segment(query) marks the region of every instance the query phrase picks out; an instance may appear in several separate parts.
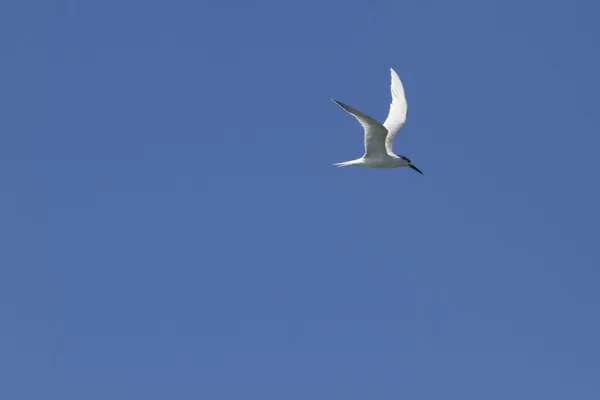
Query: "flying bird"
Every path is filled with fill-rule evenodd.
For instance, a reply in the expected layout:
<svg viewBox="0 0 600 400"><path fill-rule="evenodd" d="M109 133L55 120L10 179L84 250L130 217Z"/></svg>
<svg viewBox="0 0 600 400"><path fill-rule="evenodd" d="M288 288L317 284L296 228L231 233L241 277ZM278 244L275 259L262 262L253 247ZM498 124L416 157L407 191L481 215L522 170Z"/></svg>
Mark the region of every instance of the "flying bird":
<svg viewBox="0 0 600 400"><path fill-rule="evenodd" d="M401 127L406 123L407 103L403 86L396 72L391 68L391 90L392 100L390 107L389 113L383 124L355 109L339 101L331 99L343 109L355 117L364 129L364 141L365 151L364 155L360 158L354 160L333 164L339 167L350 166L362 166L372 168L388 168L409 167L423 175L423 173L416 167L412 163L408 157L393 153L393 144L396 136Z"/></svg>

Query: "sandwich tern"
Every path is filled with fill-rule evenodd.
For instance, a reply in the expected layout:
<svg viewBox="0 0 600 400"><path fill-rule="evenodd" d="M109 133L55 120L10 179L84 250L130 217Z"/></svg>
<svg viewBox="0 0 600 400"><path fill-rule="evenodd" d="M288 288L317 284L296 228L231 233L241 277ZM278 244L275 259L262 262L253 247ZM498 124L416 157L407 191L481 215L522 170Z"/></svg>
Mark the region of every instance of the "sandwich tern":
<svg viewBox="0 0 600 400"><path fill-rule="evenodd" d="M423 175L423 173L416 167L412 163L408 157L393 153L393 143L398 132L404 124L406 120L407 108L407 103L403 86L400 79L394 70L390 68L391 74L391 90L392 100L390 107L389 113L383 124L355 109L339 101L331 99L347 112L355 117L364 129L364 141L365 151L364 155L360 158L354 160L333 164L339 167L350 166L362 166L372 168L388 168L409 167Z"/></svg>

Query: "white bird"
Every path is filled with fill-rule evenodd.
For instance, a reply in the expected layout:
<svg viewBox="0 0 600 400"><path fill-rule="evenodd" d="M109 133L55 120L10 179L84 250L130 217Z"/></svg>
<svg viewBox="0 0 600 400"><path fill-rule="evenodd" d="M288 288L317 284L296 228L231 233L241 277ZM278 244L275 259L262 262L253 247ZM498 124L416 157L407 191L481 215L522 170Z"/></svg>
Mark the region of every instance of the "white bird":
<svg viewBox="0 0 600 400"><path fill-rule="evenodd" d="M339 101L332 99L336 104L355 117L364 129L364 140L365 152L362 157L354 160L339 163L335 163L338 167L349 166L362 166L372 168L388 168L409 167L418 172L423 174L418 168L414 166L409 158L405 156L393 153L393 146L394 140L398 132L406 121L407 107L407 103L403 86L395 70L391 69L391 91L392 99L388 116L383 124L355 109Z"/></svg>

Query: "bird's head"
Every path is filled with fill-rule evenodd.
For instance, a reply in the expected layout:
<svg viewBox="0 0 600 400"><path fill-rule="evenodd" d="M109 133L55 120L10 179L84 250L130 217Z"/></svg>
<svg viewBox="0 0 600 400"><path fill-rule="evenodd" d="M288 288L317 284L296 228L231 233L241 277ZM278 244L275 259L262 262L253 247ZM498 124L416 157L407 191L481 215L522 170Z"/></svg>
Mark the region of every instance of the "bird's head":
<svg viewBox="0 0 600 400"><path fill-rule="evenodd" d="M412 169L423 175L422 171L421 171L415 166L414 166L409 158L405 156L396 154L397 156L407 162L408 166Z"/></svg>

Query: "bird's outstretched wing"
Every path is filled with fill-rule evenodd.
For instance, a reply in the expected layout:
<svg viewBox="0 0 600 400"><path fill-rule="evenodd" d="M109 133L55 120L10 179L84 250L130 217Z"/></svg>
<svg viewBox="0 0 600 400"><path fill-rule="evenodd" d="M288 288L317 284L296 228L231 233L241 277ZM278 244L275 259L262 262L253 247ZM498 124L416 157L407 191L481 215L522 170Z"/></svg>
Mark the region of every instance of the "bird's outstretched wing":
<svg viewBox="0 0 600 400"><path fill-rule="evenodd" d="M392 99L388 116L383 124L388 132L385 143L385 146L388 153L393 153L393 144L396 136L401 127L403 126L406 121L407 109L407 102L403 86L401 80L393 69L391 69L391 91Z"/></svg>
<svg viewBox="0 0 600 400"><path fill-rule="evenodd" d="M364 129L364 134L365 156L378 157L386 154L385 141L388 132L386 128L379 122L357 110L345 104L334 99L331 99L343 109L355 117Z"/></svg>

